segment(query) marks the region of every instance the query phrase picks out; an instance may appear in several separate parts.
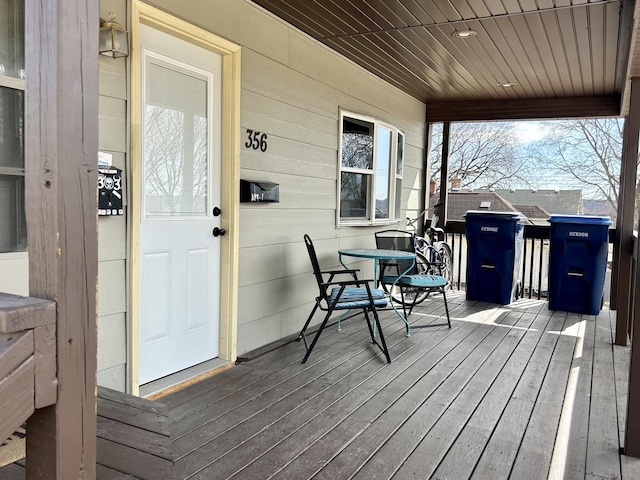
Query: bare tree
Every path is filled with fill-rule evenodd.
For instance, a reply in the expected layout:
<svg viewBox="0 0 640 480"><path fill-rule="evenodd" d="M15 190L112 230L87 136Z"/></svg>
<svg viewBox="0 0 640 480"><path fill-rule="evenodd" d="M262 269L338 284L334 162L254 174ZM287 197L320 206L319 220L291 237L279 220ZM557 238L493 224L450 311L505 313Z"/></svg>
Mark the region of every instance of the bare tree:
<svg viewBox="0 0 640 480"><path fill-rule="evenodd" d="M480 188L506 188L522 184L529 185L527 170L528 166L526 148L519 140L514 123L500 122L484 122L482 123L459 123L451 125L449 147L449 179L461 178L463 187ZM433 140L431 177L437 181L440 177L442 154L442 127L434 129Z"/></svg>
<svg viewBox="0 0 640 480"><path fill-rule="evenodd" d="M551 172L558 172L572 178L576 187L583 189L586 195L592 198L608 200L612 207L616 208L618 203L622 144L624 120L620 118L606 118L596 119L592 118L550 122L548 133L537 149L538 163Z"/></svg>

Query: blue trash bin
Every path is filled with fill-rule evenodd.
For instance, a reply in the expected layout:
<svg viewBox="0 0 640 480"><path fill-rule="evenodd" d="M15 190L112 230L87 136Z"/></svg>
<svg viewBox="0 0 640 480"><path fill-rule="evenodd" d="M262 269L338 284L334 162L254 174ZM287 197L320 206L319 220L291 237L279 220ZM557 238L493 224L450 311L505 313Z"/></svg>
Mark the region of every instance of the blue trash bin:
<svg viewBox="0 0 640 480"><path fill-rule="evenodd" d="M466 299L471 300L476 300L502 304L508 304L515 299L518 291L524 225L526 217L519 212L502 212L468 211L465 216L466 224L467 254L467 284Z"/></svg>
<svg viewBox="0 0 640 480"><path fill-rule="evenodd" d="M551 215L549 219L550 225L549 293L549 309L597 315L602 305L608 255L608 230L612 222L609 217L604 217L569 215Z"/></svg>

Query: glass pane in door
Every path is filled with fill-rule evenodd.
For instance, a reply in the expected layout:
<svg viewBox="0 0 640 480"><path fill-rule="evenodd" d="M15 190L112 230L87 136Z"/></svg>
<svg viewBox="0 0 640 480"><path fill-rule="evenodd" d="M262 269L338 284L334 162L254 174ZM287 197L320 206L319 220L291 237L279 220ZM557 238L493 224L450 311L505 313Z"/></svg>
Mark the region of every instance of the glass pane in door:
<svg viewBox="0 0 640 480"><path fill-rule="evenodd" d="M144 127L143 153L144 159L144 209L146 217L187 216L206 216L208 211L209 127L207 107L208 87L208 78L200 73L158 58L146 56L146 87L143 117Z"/></svg>

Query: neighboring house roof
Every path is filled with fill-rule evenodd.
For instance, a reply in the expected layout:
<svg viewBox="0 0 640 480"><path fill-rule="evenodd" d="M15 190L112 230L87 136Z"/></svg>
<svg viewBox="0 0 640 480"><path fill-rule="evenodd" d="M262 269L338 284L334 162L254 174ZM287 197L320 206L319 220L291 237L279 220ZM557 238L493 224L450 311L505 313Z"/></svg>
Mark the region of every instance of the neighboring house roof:
<svg viewBox="0 0 640 480"><path fill-rule="evenodd" d="M453 190L448 193L448 198L447 219L453 221L464 221L466 212L470 210L481 211L485 211L514 212L519 211L510 203L496 193L486 190L473 191L467 190ZM429 215L432 214L432 206L438 202L439 198L439 193L437 192L430 197L429 204L430 204Z"/></svg>
<svg viewBox="0 0 640 480"><path fill-rule="evenodd" d="M531 222L536 225L548 225L548 219L550 214L539 205L514 205L514 208L526 216Z"/></svg>
<svg viewBox="0 0 640 480"><path fill-rule="evenodd" d="M547 212L551 214L583 214L583 209L582 190L539 190L517 189L495 189L495 193L499 195L512 204L517 205L536 205L541 207Z"/></svg>
<svg viewBox="0 0 640 480"><path fill-rule="evenodd" d="M596 199L583 199L584 210L584 214L588 215L605 216L610 217L615 224L617 216L617 211L611 204L608 200Z"/></svg>
<svg viewBox="0 0 640 480"><path fill-rule="evenodd" d="M530 219L542 219L546 221L549 217L549 213L540 206L538 205L514 205L514 208L522 213Z"/></svg>

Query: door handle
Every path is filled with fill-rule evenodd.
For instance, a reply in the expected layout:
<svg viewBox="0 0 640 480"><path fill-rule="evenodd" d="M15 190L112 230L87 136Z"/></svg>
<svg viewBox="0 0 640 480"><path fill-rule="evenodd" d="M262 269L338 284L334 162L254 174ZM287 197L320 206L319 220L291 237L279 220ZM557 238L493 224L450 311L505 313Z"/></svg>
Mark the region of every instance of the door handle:
<svg viewBox="0 0 640 480"><path fill-rule="evenodd" d="M220 216L222 212L220 208L218 207L214 207L212 212L215 217Z"/></svg>
<svg viewBox="0 0 640 480"><path fill-rule="evenodd" d="M212 233L214 237L223 236L226 234L226 230L222 228L215 227L212 232Z"/></svg>

